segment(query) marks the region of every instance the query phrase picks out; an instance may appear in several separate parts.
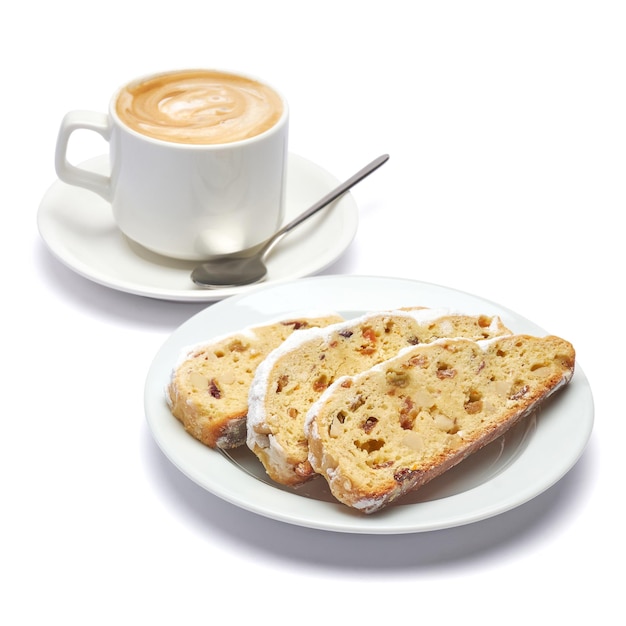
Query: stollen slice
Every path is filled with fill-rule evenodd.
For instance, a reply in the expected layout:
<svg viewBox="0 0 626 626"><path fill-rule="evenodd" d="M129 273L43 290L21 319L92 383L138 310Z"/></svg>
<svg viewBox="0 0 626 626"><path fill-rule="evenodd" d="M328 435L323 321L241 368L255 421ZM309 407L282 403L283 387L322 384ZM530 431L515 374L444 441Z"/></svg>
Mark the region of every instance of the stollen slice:
<svg viewBox="0 0 626 626"><path fill-rule="evenodd" d="M575 365L575 350L569 342L554 336L511 335L478 342L462 339L445 339L426 345L408 348L397 356L359 374L338 379L322 395L310 410L305 421L310 463L314 470L326 479L333 495L342 503L366 513L377 511L442 474L482 447L499 437L520 420L536 410L546 399L572 379Z"/></svg>
<svg viewBox="0 0 626 626"><path fill-rule="evenodd" d="M188 433L209 447L228 449L240 446L246 442L246 419L248 411L248 392L256 368L265 356L295 332L340 322L344 318L337 313L309 313L245 328L184 349L174 366L166 392L166 398L173 416L181 422Z"/></svg>

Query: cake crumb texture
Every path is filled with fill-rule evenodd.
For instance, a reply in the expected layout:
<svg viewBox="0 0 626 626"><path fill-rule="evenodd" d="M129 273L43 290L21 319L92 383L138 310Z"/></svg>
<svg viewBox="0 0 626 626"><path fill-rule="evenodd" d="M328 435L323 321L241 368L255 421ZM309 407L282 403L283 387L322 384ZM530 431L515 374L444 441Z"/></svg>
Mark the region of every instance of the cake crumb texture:
<svg viewBox="0 0 626 626"><path fill-rule="evenodd" d="M304 424L308 410L337 378L365 370L395 355L404 348L428 343L443 337L460 336L476 339L485 339L512 333L497 316L456 314L444 309L429 309L422 307L408 307L401 310L375 312L323 328L307 330L292 336L272 352L257 369L250 390L247 429L247 444L260 460L269 476L275 481L287 485L299 485L316 475L308 459L308 443L304 431Z"/></svg>
<svg viewBox="0 0 626 626"><path fill-rule="evenodd" d="M249 388L256 368L268 353L294 333L305 329L337 323L343 319L339 314L330 313L325 315L294 317L247 328L186 349L173 369L166 393L166 398L172 413L183 425L186 431L205 445L214 448L234 448L245 443Z"/></svg>
<svg viewBox="0 0 626 626"><path fill-rule="evenodd" d="M537 408L548 397L571 380L575 366L575 350L569 342L554 336L507 335L484 341L476 341L460 338L439 340L429 344L407 348L397 355L363 372L339 378L325 390L309 411L304 426L310 463L314 471L326 479L334 496L343 503L367 513L377 511L430 481L495 439Z"/></svg>

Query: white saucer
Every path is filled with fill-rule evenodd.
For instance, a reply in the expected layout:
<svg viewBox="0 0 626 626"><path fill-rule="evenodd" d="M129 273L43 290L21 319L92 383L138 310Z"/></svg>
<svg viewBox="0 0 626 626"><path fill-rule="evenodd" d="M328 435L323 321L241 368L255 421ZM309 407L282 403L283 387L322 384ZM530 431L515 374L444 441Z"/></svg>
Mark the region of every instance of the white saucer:
<svg viewBox="0 0 626 626"><path fill-rule="evenodd" d="M396 278L357 276L319 276L276 285L222 301L197 313L178 328L157 352L147 376L144 394L146 417L155 440L168 459L188 477L211 493L237 506L270 518L297 525L323 530L370 534L398 534L437 530L467 524L492 517L528 502L555 484L574 466L584 450L591 434L594 418L593 398L589 384L579 363L571 383L551 399L537 412L503 436L436 480L379 513L367 516L338 503L331 495L324 480L319 478L296 489L281 486L271 481L258 460L246 446L224 453L208 448L192 437L172 415L165 400L165 390L173 367L183 349L222 334L280 317L313 310L336 310L347 318L370 311L418 304L446 308L473 314L499 315L506 326L514 331L542 336L546 331L513 311L483 298L441 286Z"/></svg>
<svg viewBox="0 0 626 626"><path fill-rule="evenodd" d="M115 226L109 204L92 192L57 181L51 186L42 199L38 213L39 232L53 255L75 272L95 282L117 290L158 299L207 302L246 292L258 286L248 286L208 290L197 287L189 277L195 263L171 259L157 255L128 240ZM358 222L358 210L351 193L347 193L326 209L297 228L280 242L267 260L268 272L264 285L295 279L320 272L334 262L354 239ZM288 164L285 221L292 219L339 184L338 180L320 167L301 157L290 153ZM109 172L108 157L100 156L85 162L82 167L103 173Z"/></svg>

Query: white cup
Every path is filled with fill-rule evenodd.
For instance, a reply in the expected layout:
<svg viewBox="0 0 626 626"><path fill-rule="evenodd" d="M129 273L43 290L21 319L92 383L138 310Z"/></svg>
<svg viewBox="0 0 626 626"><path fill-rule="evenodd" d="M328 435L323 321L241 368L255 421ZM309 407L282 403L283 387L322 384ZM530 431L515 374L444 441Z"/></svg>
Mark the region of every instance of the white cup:
<svg viewBox="0 0 626 626"><path fill-rule="evenodd" d="M86 111L72 111L66 114L60 126L56 147L55 166L59 180L94 191L111 204L114 220L125 236L149 250L168 257L190 260L201 260L212 255L242 250L261 242L278 230L283 219L288 137L288 108L286 100L277 91L253 78L210 70L182 70L140 78L119 89L111 99L108 114ZM230 84L208 88L196 86L181 97L180 80L190 82L192 75L211 76L213 81L231 79L261 87L275 95L273 119L267 129L243 138L221 137L219 127L237 126L234 112L243 106L249 116L250 102L257 102L261 97L247 86L243 96ZM155 82L165 84L167 96L160 100L159 107L168 107L173 120L160 120L154 126L158 135L164 127L166 134L160 137L150 135L152 127L147 130L123 109L117 109L123 97ZM69 137L79 128L97 132L109 142L110 176L101 175L70 163L67 157ZM188 123L192 126L187 136L170 136ZM208 130L215 131L215 137L191 136ZM224 116L228 123L213 124L213 119ZM208 94L209 101L201 101Z"/></svg>

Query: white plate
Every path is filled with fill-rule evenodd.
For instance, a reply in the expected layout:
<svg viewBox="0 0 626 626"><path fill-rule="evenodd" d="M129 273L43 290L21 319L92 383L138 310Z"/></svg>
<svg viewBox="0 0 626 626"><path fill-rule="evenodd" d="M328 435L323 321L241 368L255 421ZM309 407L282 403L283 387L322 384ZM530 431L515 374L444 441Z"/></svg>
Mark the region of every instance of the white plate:
<svg viewBox="0 0 626 626"><path fill-rule="evenodd" d="M258 286L247 286L209 290L198 288L189 277L195 263L170 259L150 252L125 238L115 225L109 204L95 193L57 181L49 188L41 202L38 213L39 232L53 255L77 273L95 282L120 291L167 300L209 302L250 291ZM264 284L271 284L318 273L334 262L354 239L358 222L358 209L351 194L347 193L331 205L287 235L277 246L268 259L268 276ZM295 217L338 185L339 181L323 169L302 157L290 153L288 164L285 222ZM85 163L81 166L102 173L109 173L108 157L100 156Z"/></svg>
<svg viewBox="0 0 626 626"><path fill-rule="evenodd" d="M579 365L570 384L551 398L541 411L449 472L393 505L377 513L367 516L334 501L320 476L296 490L277 485L267 478L260 464L245 446L229 454L207 448L188 435L169 411L164 393L173 366L183 348L218 335L295 312L325 309L351 316L374 310L411 305L452 308L471 314L496 314L515 332L545 335L545 331L516 313L484 299L440 286L402 279L358 276L325 276L284 283L225 300L198 313L177 329L159 350L148 373L145 390L145 406L147 419L155 440L170 461L192 480L212 493L242 508L278 520L311 528L363 534L395 534L436 530L470 523L502 513L526 502L552 486L572 468L584 450L593 426L593 398L587 379Z"/></svg>

